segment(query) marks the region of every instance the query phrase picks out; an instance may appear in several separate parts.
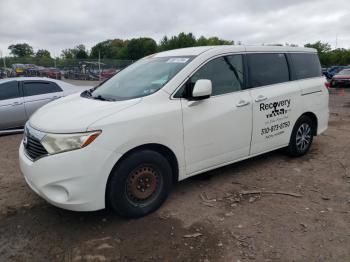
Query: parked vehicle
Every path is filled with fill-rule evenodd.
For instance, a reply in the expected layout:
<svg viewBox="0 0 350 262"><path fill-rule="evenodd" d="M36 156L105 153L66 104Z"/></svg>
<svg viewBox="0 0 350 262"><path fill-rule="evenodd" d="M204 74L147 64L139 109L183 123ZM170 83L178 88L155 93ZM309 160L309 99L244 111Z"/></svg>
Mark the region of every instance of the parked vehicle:
<svg viewBox="0 0 350 262"><path fill-rule="evenodd" d="M12 68L11 75L12 77L23 76L24 74L24 65L22 64L12 64L11 67Z"/></svg>
<svg viewBox="0 0 350 262"><path fill-rule="evenodd" d="M40 107L56 99L84 90L82 88L57 80L50 80L46 78L39 78L35 77L31 78L27 77L20 77L18 78L11 78L0 80L0 134L17 132L22 130L25 123L34 112Z"/></svg>
<svg viewBox="0 0 350 262"><path fill-rule="evenodd" d="M66 79L85 80L99 80L100 76L100 71L101 69L105 64L97 62L81 61L83 62L79 62L79 66L73 67L67 70L65 70L64 76Z"/></svg>
<svg viewBox="0 0 350 262"><path fill-rule="evenodd" d="M331 87L349 86L350 84L350 68L348 69L344 69L332 77L331 83Z"/></svg>
<svg viewBox="0 0 350 262"><path fill-rule="evenodd" d="M324 75L325 75L327 79L332 79L332 77L342 70L350 67L346 66L333 66L331 67L325 72L324 71Z"/></svg>
<svg viewBox="0 0 350 262"><path fill-rule="evenodd" d="M328 68L321 68L322 72L323 75L327 77L326 74L327 76Z"/></svg>
<svg viewBox="0 0 350 262"><path fill-rule="evenodd" d="M55 79L59 79L59 81L62 77L62 74L60 70L56 68L47 68L42 71L42 75L45 76L49 78Z"/></svg>
<svg viewBox="0 0 350 262"><path fill-rule="evenodd" d="M24 76L31 77L33 77L38 76L38 67L36 65L32 64L24 64Z"/></svg>
<svg viewBox="0 0 350 262"><path fill-rule="evenodd" d="M1 68L0 69L0 79L6 78L10 76L11 74L11 70L12 69L3 67Z"/></svg>
<svg viewBox="0 0 350 262"><path fill-rule="evenodd" d="M199 47L174 50L154 54L138 61L97 87L59 100L40 108L26 124L25 135L19 151L20 167L29 186L42 197L54 205L70 210L83 211L97 210L109 206L119 214L128 217L143 216L157 209L166 199L173 183L203 172L283 147L292 156L301 156L307 153L313 141L313 137L327 130L329 113L328 104L329 95L321 71L320 63L315 49L290 47L258 46L233 46Z"/></svg>
<svg viewBox="0 0 350 262"><path fill-rule="evenodd" d="M105 69L103 70L102 70L101 74L101 78L102 80L111 78L112 77L116 74L117 74L118 71L114 69Z"/></svg>

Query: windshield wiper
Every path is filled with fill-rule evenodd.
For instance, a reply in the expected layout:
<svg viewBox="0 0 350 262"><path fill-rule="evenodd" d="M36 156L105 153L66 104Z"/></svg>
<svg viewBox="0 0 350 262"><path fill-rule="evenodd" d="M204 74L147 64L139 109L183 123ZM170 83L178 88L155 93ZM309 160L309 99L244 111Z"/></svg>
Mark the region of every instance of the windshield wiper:
<svg viewBox="0 0 350 262"><path fill-rule="evenodd" d="M107 98L100 95L96 95L98 96L91 96L92 100L93 99L104 101L115 101L115 99Z"/></svg>

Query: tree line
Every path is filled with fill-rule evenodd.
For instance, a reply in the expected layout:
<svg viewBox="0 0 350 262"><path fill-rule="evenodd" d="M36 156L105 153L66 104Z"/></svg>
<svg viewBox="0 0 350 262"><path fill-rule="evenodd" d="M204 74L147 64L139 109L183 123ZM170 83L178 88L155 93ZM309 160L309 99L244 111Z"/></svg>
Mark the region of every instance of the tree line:
<svg viewBox="0 0 350 262"><path fill-rule="evenodd" d="M100 42L95 45L89 50L82 44L78 45L75 47L62 50L60 57L62 59L108 59L131 60L136 60L148 55L158 52L173 49L187 47L210 45L225 45L234 44L234 42L232 41L220 39L217 37L211 37L207 38L203 36L197 38L191 33L183 33L183 32L175 36L170 37L164 36L158 44L154 39L147 37L134 38L125 40L121 39L111 39ZM26 43L18 43L8 47L10 54L16 57L18 57L52 58L49 51L44 49L40 49L36 52L34 52L32 47Z"/></svg>
<svg viewBox="0 0 350 262"><path fill-rule="evenodd" d="M186 33L182 32L177 35L169 37L165 36L157 43L154 39L147 37L134 38L125 40L116 38L103 41L96 44L89 50L82 44L75 47L62 50L60 58L64 60L73 59L99 59L132 60L136 60L148 55L158 52L168 50L187 47L214 45L229 45L234 44L234 41L221 39L217 37L211 37L207 38L203 36L197 38L191 33ZM305 44L305 47L311 47L317 49L320 59L322 65L326 67L334 65L350 65L350 49L339 48L337 49L332 49L330 44L319 41ZM29 44L25 43L19 43L8 46L8 48L14 57L21 58L52 59L50 52L44 49L40 49L35 52Z"/></svg>

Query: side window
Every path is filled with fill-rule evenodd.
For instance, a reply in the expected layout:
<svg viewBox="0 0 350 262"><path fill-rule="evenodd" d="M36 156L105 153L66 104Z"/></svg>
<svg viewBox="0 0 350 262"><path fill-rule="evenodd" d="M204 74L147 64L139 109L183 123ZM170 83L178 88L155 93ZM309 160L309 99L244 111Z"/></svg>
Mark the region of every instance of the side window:
<svg viewBox="0 0 350 262"><path fill-rule="evenodd" d="M28 96L39 95L44 94L57 92L61 92L62 90L57 84L50 82L24 82L24 96Z"/></svg>
<svg viewBox="0 0 350 262"><path fill-rule="evenodd" d="M2 84L0 84L0 100L4 100L17 98L21 96L20 95L17 81L9 81L11 82L6 82Z"/></svg>
<svg viewBox="0 0 350 262"><path fill-rule="evenodd" d="M322 74L320 62L318 57L317 54L311 53L293 53L289 55L291 57L297 79L302 79L316 77L320 77Z"/></svg>
<svg viewBox="0 0 350 262"><path fill-rule="evenodd" d="M258 54L247 54L248 61L250 86L252 87L256 87L274 84L285 82L289 81L289 71L287 62L285 54L279 53L271 53L265 54L262 53Z"/></svg>
<svg viewBox="0 0 350 262"><path fill-rule="evenodd" d="M201 68L192 76L190 80L193 86L197 80L202 79L208 79L212 81L212 89L213 87L212 96L228 93L237 91L242 89L243 83L243 68L242 55L234 55L230 56L221 57L211 60Z"/></svg>

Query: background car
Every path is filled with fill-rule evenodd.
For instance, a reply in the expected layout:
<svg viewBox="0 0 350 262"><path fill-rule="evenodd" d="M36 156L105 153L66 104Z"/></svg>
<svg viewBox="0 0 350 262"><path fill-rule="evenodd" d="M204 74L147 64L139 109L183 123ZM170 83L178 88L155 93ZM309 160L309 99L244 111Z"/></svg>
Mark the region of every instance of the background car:
<svg viewBox="0 0 350 262"><path fill-rule="evenodd" d="M328 79L332 79L332 77L344 69L350 68L349 66L333 66L329 68L328 69L327 71L323 73L326 77Z"/></svg>
<svg viewBox="0 0 350 262"><path fill-rule="evenodd" d="M117 74L118 70L114 69L105 69L103 70L102 70L101 74L101 78L104 79L108 79L112 77L116 74Z"/></svg>
<svg viewBox="0 0 350 262"><path fill-rule="evenodd" d="M344 86L350 86L350 68L346 69L344 69L332 77L331 83L331 87Z"/></svg>
<svg viewBox="0 0 350 262"><path fill-rule="evenodd" d="M25 123L29 118L37 109L53 100L75 93L84 91L85 89L92 88L87 86L81 87L75 86L62 81L36 77L20 77L16 78L4 79L0 80L0 134L4 134L22 131Z"/></svg>
<svg viewBox="0 0 350 262"><path fill-rule="evenodd" d="M53 68L47 68L43 70L43 75L50 78L55 79L61 79L62 77L61 71L59 69L55 68L51 67Z"/></svg>
<svg viewBox="0 0 350 262"><path fill-rule="evenodd" d="M11 67L12 68L11 75L13 77L20 76L24 75L24 65L22 64L12 64Z"/></svg>

